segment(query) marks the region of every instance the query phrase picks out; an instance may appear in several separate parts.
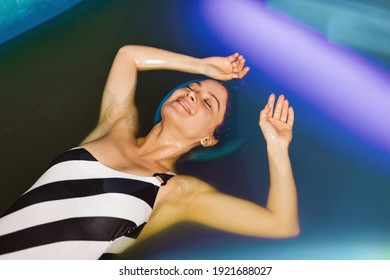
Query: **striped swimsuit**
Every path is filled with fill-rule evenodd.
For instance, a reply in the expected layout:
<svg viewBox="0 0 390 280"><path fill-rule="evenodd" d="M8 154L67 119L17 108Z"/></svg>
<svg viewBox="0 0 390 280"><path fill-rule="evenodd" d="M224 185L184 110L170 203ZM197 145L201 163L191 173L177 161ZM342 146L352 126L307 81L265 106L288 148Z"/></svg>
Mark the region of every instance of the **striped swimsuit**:
<svg viewBox="0 0 390 280"><path fill-rule="evenodd" d="M0 259L98 259L105 253L119 253L129 246L136 238L149 218L160 186L164 185L172 175L163 173L159 173L152 176L137 176L115 170L102 164L86 150L82 148L75 148L64 153L55 159L48 169L28 191L24 193L8 211L0 218ZM163 180L162 184L156 176Z"/></svg>

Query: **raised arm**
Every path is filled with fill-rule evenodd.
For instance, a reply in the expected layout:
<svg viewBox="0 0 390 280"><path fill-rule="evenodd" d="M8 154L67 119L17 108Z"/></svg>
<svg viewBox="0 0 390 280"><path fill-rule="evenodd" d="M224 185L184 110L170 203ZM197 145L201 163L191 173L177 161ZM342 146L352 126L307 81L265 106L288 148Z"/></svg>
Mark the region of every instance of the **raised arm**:
<svg viewBox="0 0 390 280"><path fill-rule="evenodd" d="M266 207L271 212L276 214L280 222L285 226L289 228L294 232L298 232L299 228L297 196L295 183L288 151L289 145L292 139L292 131L294 120L294 109L290 107L288 102L283 95L280 95L275 106L275 95L271 94L269 98L268 103L265 108L261 111L259 124L266 140L270 174L270 188Z"/></svg>
<svg viewBox="0 0 390 280"><path fill-rule="evenodd" d="M228 80L235 78L241 78L248 72L249 68L244 66L245 61L244 58L236 53L227 57L213 57L201 59L164 50L151 47L141 46L129 45L121 48L118 52L115 58L104 90L98 126L83 142L84 143L100 138L109 131L113 124L120 120L127 119L127 123L132 124L133 133L137 132L138 120L137 111L134 102L134 97L138 71L165 69L204 75L217 79Z"/></svg>
<svg viewBox="0 0 390 280"><path fill-rule="evenodd" d="M284 96L280 96L275 108L275 96L272 93L265 108L261 111L259 124L266 140L269 163L270 175L270 188L266 208L262 207L254 203L220 193L211 188L204 187L204 191L200 192L192 198L188 206L186 218L215 228L239 234L261 237L279 238L296 236L299 232L299 226L297 204L297 197L295 184L288 152L288 147L292 138L292 128L294 120L294 112L285 99Z"/></svg>

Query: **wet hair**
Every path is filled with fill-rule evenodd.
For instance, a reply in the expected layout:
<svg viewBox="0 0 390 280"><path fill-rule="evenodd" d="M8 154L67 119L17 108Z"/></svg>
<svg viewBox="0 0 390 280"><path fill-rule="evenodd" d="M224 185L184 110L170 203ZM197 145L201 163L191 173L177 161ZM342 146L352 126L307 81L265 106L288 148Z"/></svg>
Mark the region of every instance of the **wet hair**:
<svg viewBox="0 0 390 280"><path fill-rule="evenodd" d="M176 87L167 94L160 103L155 113L154 122L156 124L161 121L161 109L166 100L177 90L186 87L195 82L200 82L206 80L214 80L224 87L227 93L227 105L222 123L216 127L213 134L214 138L218 140L218 142L215 146L207 147L200 146L193 149L182 157L181 161L192 160L210 160L222 157L233 152L243 145L245 140L237 136L236 127L234 124L236 112L234 108L238 107L234 105L238 96L239 87L235 81L225 82L207 78L208 79L199 79L186 82Z"/></svg>

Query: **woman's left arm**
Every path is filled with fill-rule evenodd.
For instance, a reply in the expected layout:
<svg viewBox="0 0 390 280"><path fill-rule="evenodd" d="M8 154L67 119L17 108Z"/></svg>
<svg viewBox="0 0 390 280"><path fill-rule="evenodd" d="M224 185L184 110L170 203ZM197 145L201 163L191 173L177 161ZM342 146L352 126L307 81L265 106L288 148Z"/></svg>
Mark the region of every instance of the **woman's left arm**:
<svg viewBox="0 0 390 280"><path fill-rule="evenodd" d="M189 201L184 219L201 223L218 229L240 234L261 237L277 238L292 237L298 235L300 231L298 217L297 194L290 161L288 153L288 147L292 138L292 128L294 120L294 112L292 108L284 98L284 96L280 96L275 107L275 97L272 93L265 108L261 111L259 124L266 140L269 163L270 175L270 188L266 208L251 202L220 193L203 183L199 182L200 186L204 186L202 191L195 194Z"/></svg>

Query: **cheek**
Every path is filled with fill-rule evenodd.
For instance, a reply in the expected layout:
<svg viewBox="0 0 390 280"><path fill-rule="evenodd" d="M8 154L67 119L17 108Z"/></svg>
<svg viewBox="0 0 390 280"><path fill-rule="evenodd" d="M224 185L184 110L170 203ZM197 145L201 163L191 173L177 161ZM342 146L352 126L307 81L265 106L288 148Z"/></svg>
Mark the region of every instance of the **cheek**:
<svg viewBox="0 0 390 280"><path fill-rule="evenodd" d="M165 103L162 108L161 112L163 117L165 121L171 124L175 127L181 131L181 134L188 138L192 138L197 140L207 136L213 134L214 131L218 124L218 120L209 112L205 110L196 112L198 113L192 116L184 117L182 113L179 113L178 109L174 107L174 105L167 103Z"/></svg>
<svg viewBox="0 0 390 280"><path fill-rule="evenodd" d="M198 130L203 134L208 135L212 133L217 125L217 120L211 115L206 112L202 113L200 113L192 118L188 120L192 122L191 127L193 127L193 129Z"/></svg>

